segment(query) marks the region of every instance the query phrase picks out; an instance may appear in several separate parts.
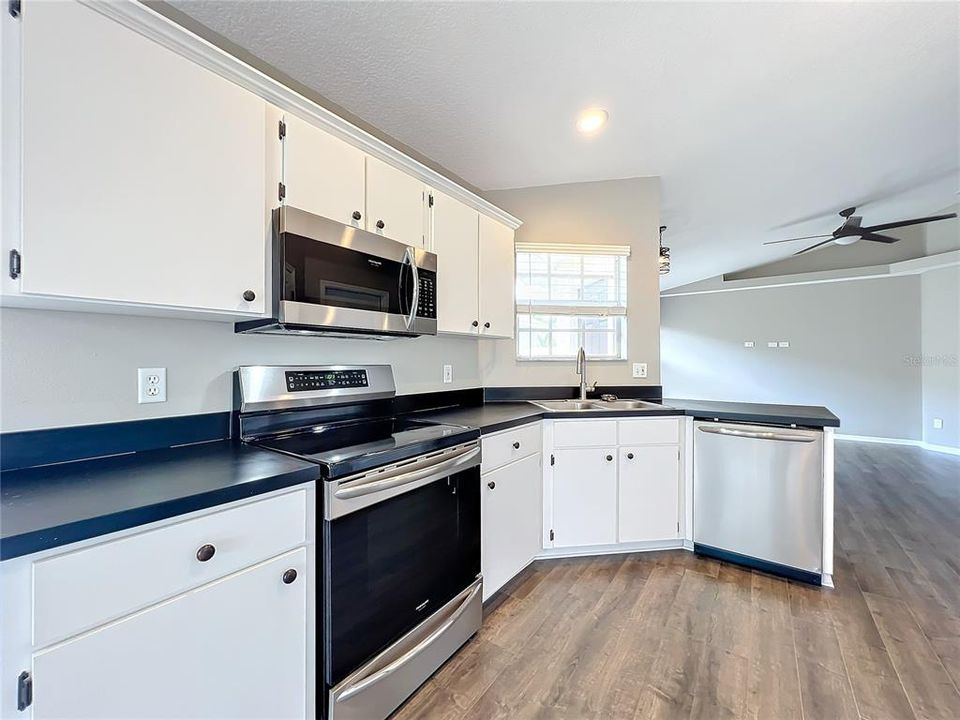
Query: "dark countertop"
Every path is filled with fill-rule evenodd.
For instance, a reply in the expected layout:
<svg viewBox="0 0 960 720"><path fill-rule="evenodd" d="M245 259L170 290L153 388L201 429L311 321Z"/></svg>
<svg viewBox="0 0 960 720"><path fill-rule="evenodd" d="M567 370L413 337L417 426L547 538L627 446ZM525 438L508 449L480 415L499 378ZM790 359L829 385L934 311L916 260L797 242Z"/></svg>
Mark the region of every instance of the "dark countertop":
<svg viewBox="0 0 960 720"><path fill-rule="evenodd" d="M792 424L814 427L839 427L839 419L826 408L818 406L800 406L671 399L665 399L663 409L572 411L548 411L529 402L489 403L484 405L436 412L426 412L419 416L426 420L456 424L479 428L482 434L489 434L537 421L545 417L557 419L584 418L602 418L677 416L690 416L698 418L787 425Z"/></svg>
<svg viewBox="0 0 960 720"><path fill-rule="evenodd" d="M10 471L0 474L0 560L17 557L312 481L320 477L317 465L276 453L224 440L195 445L146 451Z"/></svg>

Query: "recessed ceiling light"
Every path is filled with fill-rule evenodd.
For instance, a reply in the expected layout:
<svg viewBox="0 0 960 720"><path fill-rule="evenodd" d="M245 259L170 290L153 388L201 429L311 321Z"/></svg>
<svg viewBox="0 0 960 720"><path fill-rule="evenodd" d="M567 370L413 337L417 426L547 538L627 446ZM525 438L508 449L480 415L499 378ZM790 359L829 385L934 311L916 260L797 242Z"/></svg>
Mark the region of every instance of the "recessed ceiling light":
<svg viewBox="0 0 960 720"><path fill-rule="evenodd" d="M599 131L606 123L609 117L608 112L601 108L590 108L580 113L576 125L578 131L583 134L593 134Z"/></svg>

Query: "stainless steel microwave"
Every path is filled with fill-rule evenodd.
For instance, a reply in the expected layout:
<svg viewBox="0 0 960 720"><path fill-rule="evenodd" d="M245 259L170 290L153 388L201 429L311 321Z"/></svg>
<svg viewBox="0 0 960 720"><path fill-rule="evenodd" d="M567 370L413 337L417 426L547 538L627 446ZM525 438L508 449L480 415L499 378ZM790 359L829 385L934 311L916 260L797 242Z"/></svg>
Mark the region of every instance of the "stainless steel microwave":
<svg viewBox="0 0 960 720"><path fill-rule="evenodd" d="M388 337L434 335L437 331L437 260L435 254L289 206L283 206L273 211L273 246L271 270L270 317L237 323L234 330L239 333L274 333Z"/></svg>

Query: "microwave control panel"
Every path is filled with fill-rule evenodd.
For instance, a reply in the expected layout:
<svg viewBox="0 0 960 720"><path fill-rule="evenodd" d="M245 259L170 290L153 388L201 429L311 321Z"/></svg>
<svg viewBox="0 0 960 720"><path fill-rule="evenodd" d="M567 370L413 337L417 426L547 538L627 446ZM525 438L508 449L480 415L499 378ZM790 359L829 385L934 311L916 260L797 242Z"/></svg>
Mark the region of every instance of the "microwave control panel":
<svg viewBox="0 0 960 720"><path fill-rule="evenodd" d="M328 389L343 388L357 388L368 387L368 379L366 369L353 369L349 370L297 371L286 371L285 375L287 392L303 392Z"/></svg>
<svg viewBox="0 0 960 720"><path fill-rule="evenodd" d="M419 298L416 316L420 317L436 319L436 274L422 271L419 277Z"/></svg>

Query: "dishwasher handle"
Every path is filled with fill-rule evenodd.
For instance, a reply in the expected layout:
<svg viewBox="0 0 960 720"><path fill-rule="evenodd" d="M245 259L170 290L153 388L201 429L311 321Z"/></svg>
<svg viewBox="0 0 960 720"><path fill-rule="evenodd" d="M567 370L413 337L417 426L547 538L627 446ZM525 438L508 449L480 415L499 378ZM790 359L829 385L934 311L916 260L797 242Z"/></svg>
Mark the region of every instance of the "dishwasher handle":
<svg viewBox="0 0 960 720"><path fill-rule="evenodd" d="M698 428L701 432L754 439L804 443L816 442L817 438L815 435L794 433L780 432L772 430L746 430L720 426L715 426L703 425Z"/></svg>

